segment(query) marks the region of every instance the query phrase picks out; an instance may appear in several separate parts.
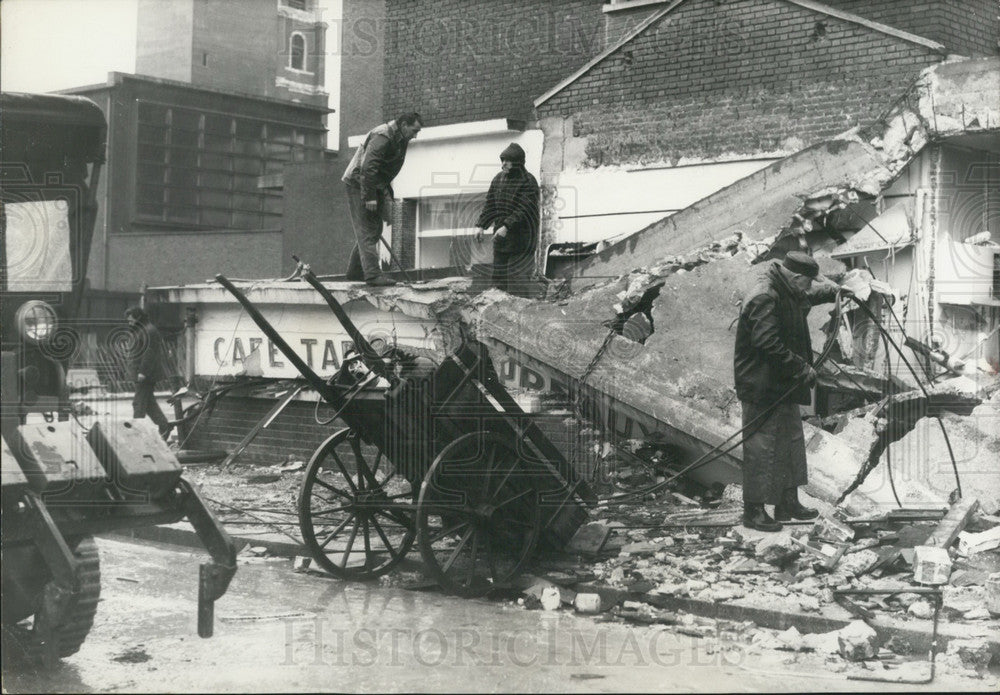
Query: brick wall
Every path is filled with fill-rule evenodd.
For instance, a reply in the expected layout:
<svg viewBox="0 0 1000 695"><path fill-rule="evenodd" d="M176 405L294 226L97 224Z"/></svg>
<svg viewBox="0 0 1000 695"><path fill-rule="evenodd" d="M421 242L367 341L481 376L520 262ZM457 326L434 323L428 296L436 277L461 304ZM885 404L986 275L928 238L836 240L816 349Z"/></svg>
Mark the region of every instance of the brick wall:
<svg viewBox="0 0 1000 695"><path fill-rule="evenodd" d="M327 436L344 425L339 422L324 426L316 423L313 416L314 403L296 402L289 405L268 428L262 431L238 461L269 464L280 463L290 455L305 461ZM276 401L269 399L244 398L227 396L216 408L210 416L201 419L185 444L185 448L211 450L233 450L256 423L268 413ZM328 407L320 405L320 419L328 418L332 413Z"/></svg>
<svg viewBox="0 0 1000 695"><path fill-rule="evenodd" d="M373 127L389 119L383 112L383 74L385 58L385 43L382 37L385 26L385 0L343 0L343 18L340 37L342 90L340 104L340 139L339 150L343 153L353 152L346 142L350 136L364 134ZM342 171L347 165L351 156L345 154L342 158ZM330 42L332 47L334 40L331 36Z"/></svg>
<svg viewBox="0 0 1000 695"><path fill-rule="evenodd" d="M540 107L537 115L573 117L573 136L587 138L586 163L593 166L667 161L682 157L711 158L728 153L750 154L795 149L873 120L909 87L921 69L942 59L930 49L778 0L732 0L721 5L711 0L690 0Z"/></svg>
<svg viewBox="0 0 1000 695"><path fill-rule="evenodd" d="M605 47L605 23L600 0L549 0L543 3L532 0L392 0L387 7L384 105L387 119L402 111L417 110L432 125L506 117L526 119L532 118L532 100L572 73Z"/></svg>
<svg viewBox="0 0 1000 695"><path fill-rule="evenodd" d="M945 45L949 53L968 55L994 55L998 53L997 43L1000 38L1000 4L995 0L880 0L876 3L869 0L824 0L825 4L935 40Z"/></svg>

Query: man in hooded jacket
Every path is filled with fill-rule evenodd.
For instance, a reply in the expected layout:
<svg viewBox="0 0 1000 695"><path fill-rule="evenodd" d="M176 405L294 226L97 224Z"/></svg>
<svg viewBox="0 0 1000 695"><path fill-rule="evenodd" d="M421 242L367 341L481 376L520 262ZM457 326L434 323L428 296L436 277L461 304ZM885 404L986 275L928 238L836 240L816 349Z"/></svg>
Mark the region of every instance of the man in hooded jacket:
<svg viewBox="0 0 1000 695"><path fill-rule="evenodd" d="M743 443L743 525L763 531L777 531L782 528L780 521L815 519L819 512L801 505L796 490L807 482L805 445L799 405L811 402L810 390L816 381L807 315L813 305L834 301L838 287L827 281L816 289L811 286L819 271L818 262L804 252L788 252L783 262L775 262L745 297L738 324L734 360L736 391L741 403L745 439ZM771 517L765 509L764 504L775 504L775 518Z"/></svg>
<svg viewBox="0 0 1000 695"><path fill-rule="evenodd" d="M538 233L539 207L539 186L534 176L525 169L525 152L518 144L512 143L500 153L502 169L491 182L483 209L476 223L478 240L488 228L493 230L493 285L505 291L511 291L511 275L519 275L531 266Z"/></svg>

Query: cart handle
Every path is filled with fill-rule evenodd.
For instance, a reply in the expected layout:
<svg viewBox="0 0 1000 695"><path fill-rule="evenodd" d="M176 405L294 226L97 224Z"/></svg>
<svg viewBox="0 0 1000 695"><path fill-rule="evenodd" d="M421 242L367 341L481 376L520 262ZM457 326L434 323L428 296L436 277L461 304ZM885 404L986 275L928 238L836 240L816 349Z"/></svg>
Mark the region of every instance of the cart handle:
<svg viewBox="0 0 1000 695"><path fill-rule="evenodd" d="M218 274L215 278L221 285L231 293L244 308L250 317L273 343L297 369L309 383L326 401L336 405L341 403L340 394L306 364L285 341L242 292L233 285L225 276Z"/></svg>
<svg viewBox="0 0 1000 695"><path fill-rule="evenodd" d="M395 376L378 353L374 349L347 314L340 303L312 272L310 266L302 262L294 253L292 257L301 269L301 277L315 289L321 295L349 335L369 370L393 383L395 382Z"/></svg>

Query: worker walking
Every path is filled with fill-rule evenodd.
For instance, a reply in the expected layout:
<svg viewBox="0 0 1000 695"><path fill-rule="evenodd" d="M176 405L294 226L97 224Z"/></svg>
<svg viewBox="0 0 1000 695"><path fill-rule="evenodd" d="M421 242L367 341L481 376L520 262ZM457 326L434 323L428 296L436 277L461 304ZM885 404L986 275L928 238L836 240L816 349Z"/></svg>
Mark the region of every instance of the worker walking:
<svg viewBox="0 0 1000 695"><path fill-rule="evenodd" d="M409 141L417 135L422 127L422 118L413 111L369 131L348 165L342 178L346 186L350 215L356 243L351 252L346 276L348 280L364 280L369 286L392 286L395 281L383 275L379 262L378 244L381 238L383 221L391 225L393 193L391 183L403 166Z"/></svg>
<svg viewBox="0 0 1000 695"><path fill-rule="evenodd" d="M488 229L493 232L493 261L492 282L495 287L509 292L511 288L511 279L528 271L533 264L534 250L537 242L539 213L539 186L534 176L525 169L525 152L518 144L512 143L500 153L502 169L491 182L483 209L475 225L477 229L476 237L478 242Z"/></svg>
<svg viewBox="0 0 1000 695"><path fill-rule="evenodd" d="M148 416L158 427L160 435L166 441L172 428L156 401L154 392L156 382L164 376L163 366L165 353L162 337L157 328L152 324L146 311L140 307L134 306L126 309L125 316L133 332L133 341L129 354L130 377L135 380L135 392L133 400L133 418L140 419Z"/></svg>
<svg viewBox="0 0 1000 695"><path fill-rule="evenodd" d="M743 427L749 432L743 443L743 525L762 531L776 531L782 528L780 521L812 519L819 515L817 510L804 507L798 499L798 487L807 483L805 444L799 405L810 403L810 389L818 378L813 362L807 315L812 305L834 301L838 287L826 281L821 287L811 288L819 270L817 261L803 252L788 252L783 262L775 262L745 297L738 325L735 348L734 367L737 396L741 402ZM766 512L765 504L775 505L774 519Z"/></svg>

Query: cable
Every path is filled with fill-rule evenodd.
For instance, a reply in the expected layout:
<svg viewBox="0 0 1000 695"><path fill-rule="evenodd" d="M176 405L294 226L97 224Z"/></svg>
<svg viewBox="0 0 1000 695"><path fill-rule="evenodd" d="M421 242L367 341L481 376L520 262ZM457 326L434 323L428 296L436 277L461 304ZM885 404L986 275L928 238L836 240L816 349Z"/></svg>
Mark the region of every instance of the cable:
<svg viewBox="0 0 1000 695"><path fill-rule="evenodd" d="M790 395L802 385L796 383L755 418L697 459L661 482L647 488L606 498L600 501L600 505L606 506L644 495L654 493L665 488L669 483L688 472L717 459L734 449L759 430L777 407ZM820 356L814 366L815 370L827 360L836 342L836 329L832 328ZM835 301L835 320L830 322L832 327L839 326L840 314L840 290L838 289ZM724 450L719 450L736 436L745 435Z"/></svg>
<svg viewBox="0 0 1000 695"><path fill-rule="evenodd" d="M886 446L885 451L887 472L891 490L898 507L902 508L903 506L897 492L894 480L891 461L891 433L889 428L890 424L887 415L885 432L886 440ZM882 339L885 353L887 378L886 381L886 395L891 401L892 393L892 372L889 348L888 342L883 334Z"/></svg>
<svg viewBox="0 0 1000 695"><path fill-rule="evenodd" d="M884 336L891 344L906 366L929 403L930 395L902 350L886 329L881 324L867 305L859 301L855 301L871 319ZM953 450L942 420L939 415L935 415L944 438L951 462L956 482L959 497L962 497L960 478Z"/></svg>

